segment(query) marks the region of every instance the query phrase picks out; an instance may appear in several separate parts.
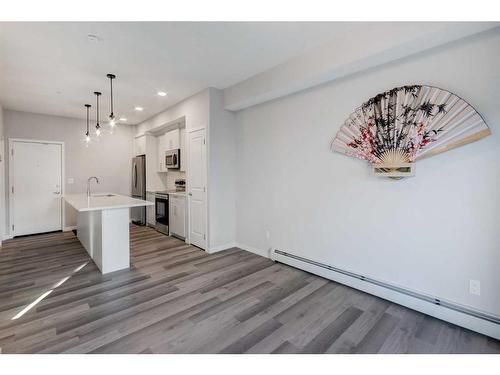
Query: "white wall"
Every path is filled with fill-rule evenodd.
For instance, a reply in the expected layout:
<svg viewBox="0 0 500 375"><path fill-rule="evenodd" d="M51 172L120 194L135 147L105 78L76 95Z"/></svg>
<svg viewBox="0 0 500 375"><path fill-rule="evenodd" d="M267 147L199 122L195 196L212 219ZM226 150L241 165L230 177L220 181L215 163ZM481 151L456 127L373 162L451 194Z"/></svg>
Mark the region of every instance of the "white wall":
<svg viewBox="0 0 500 375"><path fill-rule="evenodd" d="M185 122L187 133L190 129L203 128L207 129L207 136L208 142L207 157L209 166L208 171L207 203L208 223L208 247L209 251L221 250L233 246L235 242L236 221L235 216L235 169L236 151L234 119L234 114L223 109L224 99L222 91L214 88L209 88L168 109L136 126L136 134L140 135L147 131L151 131L182 118ZM166 188L172 188L173 180L183 176L178 172L167 172Z"/></svg>
<svg viewBox="0 0 500 375"><path fill-rule="evenodd" d="M186 131L198 128L207 128L209 121L209 88L196 94L173 106L143 122L135 126L136 135L141 135L146 132L155 130L173 122L180 120L185 123ZM164 173L155 173L151 176L147 185L149 190L156 190L173 189L175 178L186 178L185 174L180 175L180 173L171 171Z"/></svg>
<svg viewBox="0 0 500 375"><path fill-rule="evenodd" d="M93 184L93 191L112 192L126 195L130 195L131 185L131 171L132 143L134 127L130 126L119 126L113 135L104 135L99 143L93 144L87 149L83 142L85 127L85 120L14 111L4 110L4 124L6 147L8 147L7 138L19 138L58 141L65 141L65 173L66 181L65 188L67 193L86 193L86 181L89 176L97 176L100 181L99 185ZM65 226L76 226L76 211L66 204L66 221ZM67 184L67 178L74 178L74 184ZM8 180L8 164L5 171Z"/></svg>
<svg viewBox="0 0 500 375"><path fill-rule="evenodd" d="M3 139L4 129L3 115L3 111L4 111L2 106L0 104L0 138Z"/></svg>
<svg viewBox="0 0 500 375"><path fill-rule="evenodd" d="M194 95L141 123L136 126L136 134L138 135L184 117L185 117L186 129L203 128L208 127L209 115L209 88Z"/></svg>
<svg viewBox="0 0 500 375"><path fill-rule="evenodd" d="M221 90L210 88L210 105L209 138L208 148L209 158L208 181L209 185L208 196L209 240L209 249L218 250L234 246L236 230L235 182L236 144L236 130L234 124L234 114L225 110L223 94Z"/></svg>
<svg viewBox="0 0 500 375"><path fill-rule="evenodd" d="M241 111L236 114L237 138L237 197L237 242L263 251L275 247L312 259L500 315L500 135L500 30L494 30L303 92ZM368 163L330 152L330 143L347 116L365 100L378 93L396 86L413 83L434 85L450 90L470 102L483 116L491 128L493 135L478 142L417 162L416 177L399 181L371 177ZM481 280L481 297L469 294L469 279ZM270 230L270 240L266 239L265 230Z"/></svg>

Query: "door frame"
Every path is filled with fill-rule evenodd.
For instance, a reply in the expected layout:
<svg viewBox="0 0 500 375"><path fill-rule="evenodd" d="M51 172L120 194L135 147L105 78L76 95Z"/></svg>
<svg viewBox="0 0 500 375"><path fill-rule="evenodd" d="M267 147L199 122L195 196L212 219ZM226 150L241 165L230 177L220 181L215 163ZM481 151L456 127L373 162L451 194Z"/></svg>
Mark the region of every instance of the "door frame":
<svg viewBox="0 0 500 375"><path fill-rule="evenodd" d="M13 138L8 138L8 147L9 161L8 165L9 175L8 193L9 207L9 229L8 227L9 238L14 238L14 233L12 229L13 221L14 198L12 194L13 175L14 169L13 147L15 142L24 143L31 143L52 144L61 145L61 214L61 231L64 231L65 225L65 203L63 199L65 195L65 142L61 141L37 140L33 139Z"/></svg>
<svg viewBox="0 0 500 375"><path fill-rule="evenodd" d="M7 236L6 229L6 216L7 218L6 206L5 187L6 183L5 166L6 162L5 153L5 143L4 139L0 139L0 215L1 213L0 221L0 246L2 245L2 241L4 241L8 235Z"/></svg>
<svg viewBox="0 0 500 375"><path fill-rule="evenodd" d="M208 230L209 226L209 220L208 210L209 212L208 197L209 162L208 158L209 152L208 127L201 126L194 128L186 129L186 159L188 159L190 154L189 150L190 144L189 140L190 134L204 129L205 135L205 164L206 171L205 176L205 196L204 194L205 202L205 239L204 243L205 247L204 251L209 252L208 243L209 245L209 234ZM189 160L187 160L186 168L187 190L187 214L187 224L186 228L187 232L186 239L186 243L191 244L190 234L191 224L191 199L189 195L190 183L190 175Z"/></svg>

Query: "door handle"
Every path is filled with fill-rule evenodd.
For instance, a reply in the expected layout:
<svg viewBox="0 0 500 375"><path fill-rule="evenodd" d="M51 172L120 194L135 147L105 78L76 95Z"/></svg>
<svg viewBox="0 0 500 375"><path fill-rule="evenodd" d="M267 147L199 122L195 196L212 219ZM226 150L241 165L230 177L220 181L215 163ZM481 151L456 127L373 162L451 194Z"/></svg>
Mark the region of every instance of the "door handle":
<svg viewBox="0 0 500 375"><path fill-rule="evenodd" d="M62 192L58 191L57 192L53 192L53 194L60 194Z"/></svg>
<svg viewBox="0 0 500 375"><path fill-rule="evenodd" d="M137 165L134 165L134 185L137 189Z"/></svg>
<svg viewBox="0 0 500 375"><path fill-rule="evenodd" d="M192 196L192 193L190 192L187 194L190 196Z"/></svg>

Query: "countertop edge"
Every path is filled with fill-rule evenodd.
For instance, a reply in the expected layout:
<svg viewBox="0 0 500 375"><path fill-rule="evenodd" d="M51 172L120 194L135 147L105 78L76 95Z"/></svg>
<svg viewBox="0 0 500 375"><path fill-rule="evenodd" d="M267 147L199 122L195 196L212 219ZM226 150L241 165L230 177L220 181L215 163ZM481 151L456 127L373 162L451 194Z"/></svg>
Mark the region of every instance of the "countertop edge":
<svg viewBox="0 0 500 375"><path fill-rule="evenodd" d="M78 198L85 198L84 196L77 194L70 194L62 197L66 203L78 212L100 211L107 210L119 209L128 208L138 207L153 206L154 204L153 202L145 201L145 200L138 203L131 203L111 205L104 205L96 207L83 207L77 203L79 202L71 198L79 199ZM113 194L117 196L130 199L137 199L119 194Z"/></svg>

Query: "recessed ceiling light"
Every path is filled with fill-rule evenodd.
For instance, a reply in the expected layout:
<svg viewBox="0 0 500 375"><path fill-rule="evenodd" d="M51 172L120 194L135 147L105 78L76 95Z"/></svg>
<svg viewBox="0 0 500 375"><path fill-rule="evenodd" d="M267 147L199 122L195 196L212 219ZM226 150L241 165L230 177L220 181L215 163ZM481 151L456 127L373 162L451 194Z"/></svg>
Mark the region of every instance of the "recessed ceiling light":
<svg viewBox="0 0 500 375"><path fill-rule="evenodd" d="M126 122L127 120L127 118L122 117L118 119L120 120L118 121L121 121Z"/></svg>
<svg viewBox="0 0 500 375"><path fill-rule="evenodd" d="M143 107L137 106L135 108L136 111L143 111Z"/></svg>
<svg viewBox="0 0 500 375"><path fill-rule="evenodd" d="M156 94L159 96L162 96L163 97L167 95L167 93L162 91L160 91Z"/></svg>

